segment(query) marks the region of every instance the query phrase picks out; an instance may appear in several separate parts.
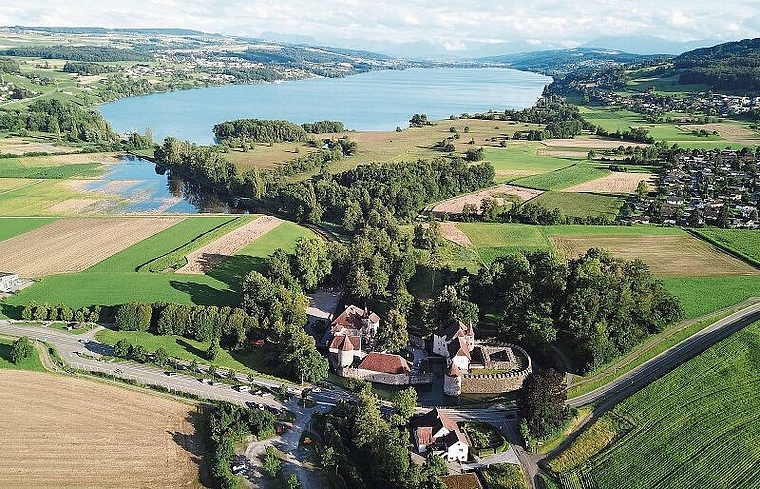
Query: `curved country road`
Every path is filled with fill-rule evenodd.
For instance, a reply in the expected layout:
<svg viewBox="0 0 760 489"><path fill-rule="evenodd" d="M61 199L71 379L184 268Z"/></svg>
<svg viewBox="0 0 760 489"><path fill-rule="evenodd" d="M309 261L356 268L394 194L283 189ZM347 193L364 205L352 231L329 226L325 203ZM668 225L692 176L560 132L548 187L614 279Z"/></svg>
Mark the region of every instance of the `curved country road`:
<svg viewBox="0 0 760 489"><path fill-rule="evenodd" d="M137 380L145 384L158 385L175 392L182 392L214 400L223 400L240 404L252 401L280 408L281 404L270 397L264 398L248 392L240 392L225 384L210 385L190 375L179 374L169 375L161 369L132 362L114 362L100 358L112 354L111 347L94 340L95 331L80 335L75 335L59 330L8 321L0 321L0 335L17 337L24 336L47 343L55 348L65 363L78 369L104 373L110 376ZM646 362L607 384L591 392L568 400L568 406L577 407L598 402L592 414L577 427L560 448L571 442L583 429L618 402L735 332L760 319L760 303L756 303L712 324ZM483 408L452 408L443 410L455 420L481 421L495 424L512 433L511 439L516 435L516 407L510 404ZM532 487L540 487L538 480L538 462L546 456L533 456L518 448L516 454L529 477ZM334 404L340 399L354 396L340 388L311 394L323 409ZM279 387L281 383L267 379L256 377L253 383L268 387ZM241 383L247 382L247 378L238 377Z"/></svg>

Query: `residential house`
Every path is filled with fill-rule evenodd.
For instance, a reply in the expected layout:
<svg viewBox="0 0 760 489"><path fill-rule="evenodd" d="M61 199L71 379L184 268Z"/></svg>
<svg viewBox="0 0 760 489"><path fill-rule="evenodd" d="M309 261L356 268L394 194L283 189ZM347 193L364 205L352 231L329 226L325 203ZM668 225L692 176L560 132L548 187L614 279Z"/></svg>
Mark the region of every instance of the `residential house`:
<svg viewBox="0 0 760 489"><path fill-rule="evenodd" d="M417 416L411 420L410 425L413 432L415 447L420 454L432 453L441 456L449 462L457 461L464 462L468 459L469 448L464 435L459 429L455 422L437 407L425 414Z"/></svg>

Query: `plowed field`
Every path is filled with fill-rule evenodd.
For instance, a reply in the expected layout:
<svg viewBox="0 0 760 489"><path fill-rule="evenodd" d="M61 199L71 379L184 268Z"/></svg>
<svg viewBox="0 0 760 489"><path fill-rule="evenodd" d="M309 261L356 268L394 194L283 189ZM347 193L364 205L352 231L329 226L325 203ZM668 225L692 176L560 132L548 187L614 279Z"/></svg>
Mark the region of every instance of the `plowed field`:
<svg viewBox="0 0 760 489"><path fill-rule="evenodd" d="M154 217L150 218L83 218L61 219L50 224L0 242L0 270L17 273L22 277L38 277L59 273L81 271L128 247L145 239L175 224L184 218L171 217Z"/></svg>
<svg viewBox="0 0 760 489"><path fill-rule="evenodd" d="M645 262L650 268L654 275L661 277L698 277L744 275L755 275L759 273L757 269L720 251L714 247L695 238L685 235L644 235L640 236L550 236L549 238L556 250L568 258L575 258L593 246L610 250L614 256L629 260L638 258Z"/></svg>

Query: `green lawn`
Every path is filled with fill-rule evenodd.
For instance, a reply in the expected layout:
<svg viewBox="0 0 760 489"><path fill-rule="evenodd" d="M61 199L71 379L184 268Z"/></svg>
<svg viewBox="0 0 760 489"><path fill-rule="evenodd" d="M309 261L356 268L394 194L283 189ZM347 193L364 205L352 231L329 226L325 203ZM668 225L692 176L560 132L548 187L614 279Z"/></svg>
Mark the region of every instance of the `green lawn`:
<svg viewBox="0 0 760 489"><path fill-rule="evenodd" d="M55 221L57 218L0 218L0 241L19 235Z"/></svg>
<svg viewBox="0 0 760 489"><path fill-rule="evenodd" d="M530 176L518 179L512 182L517 185L542 190L560 190L575 185L590 181L611 174L610 170L601 169L585 163L581 163L539 175Z"/></svg>
<svg viewBox="0 0 760 489"><path fill-rule="evenodd" d="M170 357L182 359L188 361L194 360L202 365L212 364L205 358L205 353L209 347L210 342L201 342L179 336L162 336L154 335L148 332L134 331L123 331L103 330L96 335L97 340L110 345L115 345L119 340L124 339L133 345L142 345L148 352L153 352L159 348L164 348ZM228 368L241 372L253 372L266 373L267 369L261 350L247 350L243 352L230 352L222 348L213 364L217 367Z"/></svg>
<svg viewBox="0 0 760 489"><path fill-rule="evenodd" d="M624 202L624 198L614 195L608 195L589 193L555 192L548 191L533 199L532 202L550 209L559 208L563 215L577 217L586 217L590 216L594 217L607 216L614 219L618 214Z"/></svg>
<svg viewBox="0 0 760 489"><path fill-rule="evenodd" d="M586 107L579 107L581 115L589 122L601 127L610 132L618 130L622 132L632 127L643 127L649 130L649 134L657 141L663 140L668 142L679 141L699 142L724 141L719 136L711 135L703 138L693 134L689 131L678 129L676 123L660 123L656 124L648 122L642 114L610 107ZM625 141L620 144L626 145Z"/></svg>
<svg viewBox="0 0 760 489"><path fill-rule="evenodd" d="M73 308L96 305L108 306L121 304L130 301L151 302L160 301L207 305L235 305L239 299L238 294L228 289L227 285L211 277L202 275L158 274L121 272L105 273L94 273L63 274L50 276L8 298L0 305L5 316L17 318L23 306L32 301L52 304L63 303Z"/></svg>
<svg viewBox="0 0 760 489"><path fill-rule="evenodd" d="M76 177L89 177L97 175L100 171L103 165L96 163L67 164L65 165L45 167L27 167L22 165L17 158L2 158L0 161L0 178L16 178L39 179L66 179Z"/></svg>
<svg viewBox="0 0 760 489"><path fill-rule="evenodd" d="M43 372L46 371L42 364L36 349L34 349L32 355L18 364L14 364L10 359L10 352L11 352L14 340L0 338L0 369L25 370L39 371Z"/></svg>
<svg viewBox="0 0 760 489"><path fill-rule="evenodd" d="M232 220L234 216L192 216L140 242L133 245L89 268L86 272L132 272L142 265L173 250L181 247L187 243L196 239L215 228Z"/></svg>
<svg viewBox="0 0 760 489"><path fill-rule="evenodd" d="M693 229L692 231L707 241L715 245L725 249L754 265L760 268L760 230L721 229L717 228L705 228L703 229Z"/></svg>
<svg viewBox="0 0 760 489"><path fill-rule="evenodd" d="M666 288L680 299L689 319L698 317L716 310L728 307L743 301L751 297L760 297L760 276L753 276L713 277L667 278L663 279Z"/></svg>
<svg viewBox="0 0 760 489"><path fill-rule="evenodd" d="M252 270L260 270L264 259L280 247L288 252L293 252L297 241L303 237L314 237L314 233L310 230L291 222L284 222L279 225L254 241L220 264L207 274L226 284L233 290L237 290L246 274Z"/></svg>
<svg viewBox="0 0 760 489"><path fill-rule="evenodd" d="M0 193L0 216L30 216L51 215L50 206L72 198L92 198L92 194L75 191L66 186L66 182L61 180L30 180L30 184Z"/></svg>
<svg viewBox="0 0 760 489"><path fill-rule="evenodd" d="M631 423L632 428L606 448L597 447L584 454L586 463L573 456L573 464L576 468L559 476L564 488L647 489L676 489L698 487L742 489L756 488L760 469L760 348L760 323L755 323L719 343L638 392L616 406L611 414Z"/></svg>
<svg viewBox="0 0 760 489"><path fill-rule="evenodd" d="M508 463L496 464L490 466L486 469L482 470L483 477L487 483L489 488L498 489L526 489L530 486L528 486L523 472L521 466Z"/></svg>
<svg viewBox="0 0 760 489"><path fill-rule="evenodd" d="M546 250L551 249L551 245L539 226L518 224L478 223L460 223L456 226L469 237L482 262L490 263L498 256L525 250Z"/></svg>
<svg viewBox="0 0 760 489"><path fill-rule="evenodd" d="M484 148L484 160L490 162L494 167L497 173L497 181L503 181L498 176L523 175L531 173L538 174L551 171L571 165L575 160L550 156L540 155L539 150L545 147L537 142L518 141L520 142L509 142L506 148L494 148L488 147ZM583 159L587 155L583 154Z"/></svg>

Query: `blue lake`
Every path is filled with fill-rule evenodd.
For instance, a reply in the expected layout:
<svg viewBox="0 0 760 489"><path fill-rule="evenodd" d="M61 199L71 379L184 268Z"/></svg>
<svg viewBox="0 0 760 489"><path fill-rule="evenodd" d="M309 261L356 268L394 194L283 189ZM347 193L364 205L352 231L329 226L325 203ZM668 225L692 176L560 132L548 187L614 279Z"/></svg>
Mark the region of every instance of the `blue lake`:
<svg viewBox="0 0 760 489"><path fill-rule="evenodd" d="M526 108L533 105L551 79L543 75L507 69L447 69L412 69L400 71L377 71L336 79L318 78L270 84L224 86L154 94L123 99L100 106L100 111L117 132L136 131L141 133L149 126L157 142L169 135L201 144L213 143L212 125L225 121L241 118L281 119L302 123L328 119L342 121L349 130L393 130L398 126L407 128L409 118L415 113L425 113L431 119L441 119L467 112Z"/></svg>

